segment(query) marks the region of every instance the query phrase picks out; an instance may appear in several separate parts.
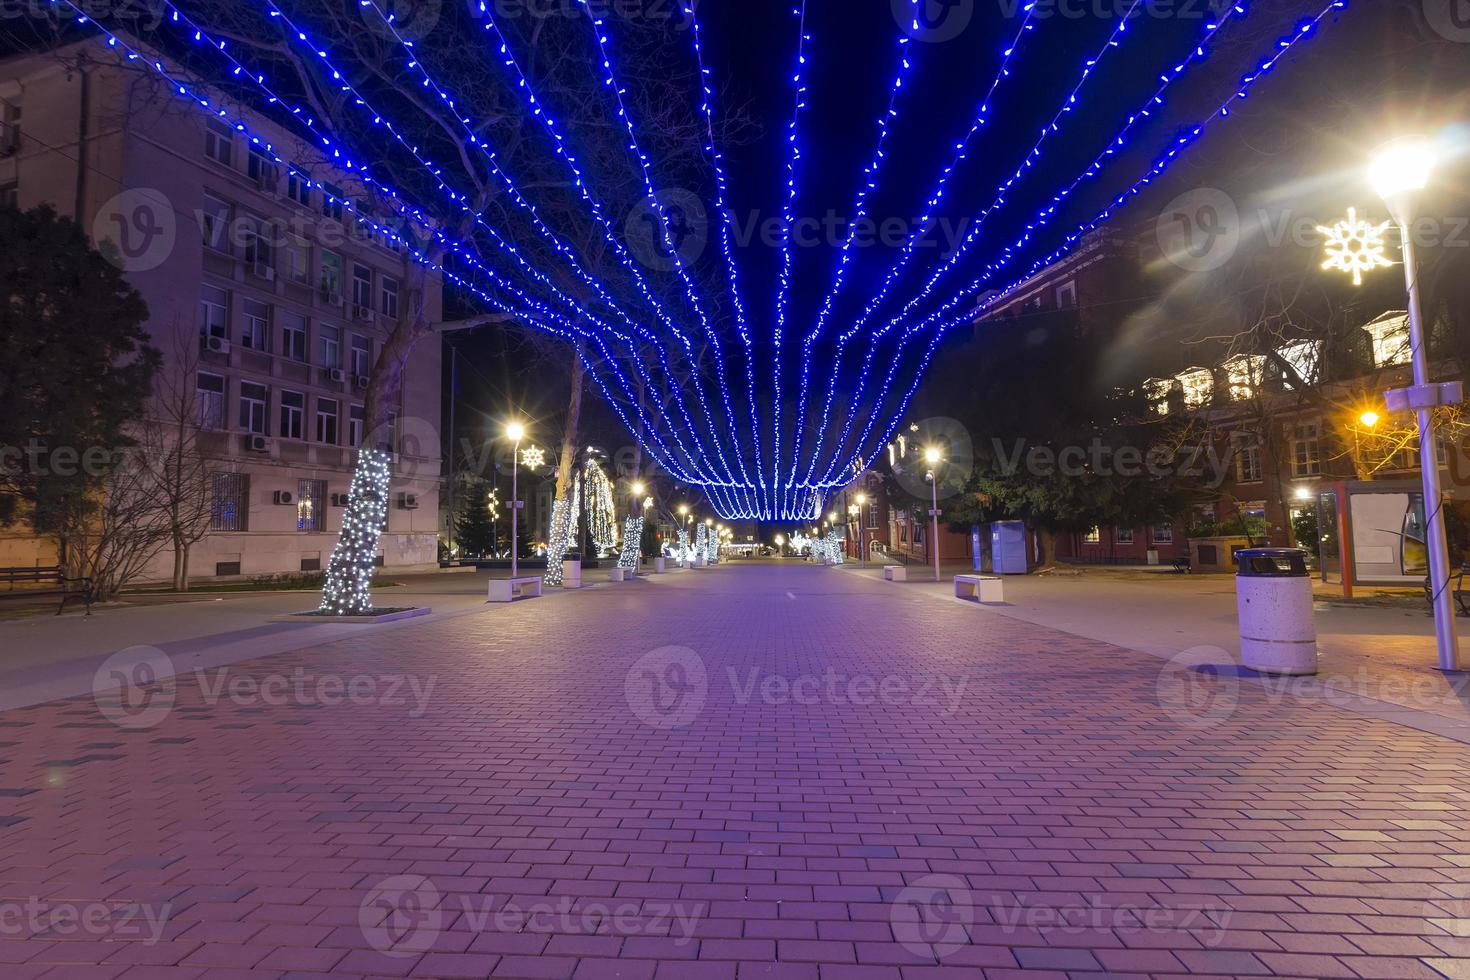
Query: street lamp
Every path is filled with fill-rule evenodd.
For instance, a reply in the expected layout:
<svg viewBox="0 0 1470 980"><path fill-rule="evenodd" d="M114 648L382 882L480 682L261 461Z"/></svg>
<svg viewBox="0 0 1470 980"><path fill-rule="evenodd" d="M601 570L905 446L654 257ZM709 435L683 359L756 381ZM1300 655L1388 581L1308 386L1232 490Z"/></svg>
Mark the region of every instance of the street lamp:
<svg viewBox="0 0 1470 980"><path fill-rule="evenodd" d="M1460 669L1456 627L1449 586L1449 558L1444 520L1432 410L1439 405L1460 403L1459 385L1437 385L1429 383L1415 249L1411 229L1417 213L1419 194L1429 183L1439 153L1429 140L1414 137L1390 141L1376 152L1368 170L1368 180L1385 204L1399 228L1406 282L1413 382L1410 388L1385 393L1390 410L1410 407L1416 412L1420 446L1420 461L1426 522L1425 531L1440 670L1455 671Z"/></svg>
<svg viewBox="0 0 1470 980"><path fill-rule="evenodd" d="M932 507L930 511L931 521L931 544L934 560L935 580L940 582L940 562L939 553L938 522L939 510L937 502L937 468L943 457L938 447L929 447L924 450L923 457L930 468L927 475L928 479L931 484Z"/></svg>
<svg viewBox="0 0 1470 980"><path fill-rule="evenodd" d="M512 560L511 577L515 579L518 575L518 517L521 504L518 494L518 471L520 444L526 433L524 423L512 422L506 426L506 437L513 442L513 482L511 508L512 512Z"/></svg>
<svg viewBox="0 0 1470 980"><path fill-rule="evenodd" d="M632 493L635 505L644 495L646 490L645 484L640 481L635 481L631 488ZM636 516L642 516L641 510Z"/></svg>
<svg viewBox="0 0 1470 980"><path fill-rule="evenodd" d="M860 493L856 496L856 504L858 508L858 523L859 561L865 566L867 555L865 544L865 513L868 501L866 494Z"/></svg>

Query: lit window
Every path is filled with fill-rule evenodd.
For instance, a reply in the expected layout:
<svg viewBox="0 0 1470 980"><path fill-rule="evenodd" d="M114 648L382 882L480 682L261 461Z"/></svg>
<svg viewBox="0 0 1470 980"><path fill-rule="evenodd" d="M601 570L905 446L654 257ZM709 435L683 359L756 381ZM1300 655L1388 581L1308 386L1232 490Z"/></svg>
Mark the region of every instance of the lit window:
<svg viewBox="0 0 1470 980"><path fill-rule="evenodd" d="M1091 544L1101 544L1101 532L1100 527L1094 526L1085 533L1083 537L1084 543Z"/></svg>
<svg viewBox="0 0 1470 980"><path fill-rule="evenodd" d="M1390 317L1384 317L1362 327L1370 335L1374 367L1383 367L1410 363L1412 357L1409 328L1407 315L1400 314Z"/></svg>
<svg viewBox="0 0 1470 980"><path fill-rule="evenodd" d="M1144 382L1143 389L1145 398L1152 412L1161 416L1168 415L1170 408L1169 397L1174 385L1173 379L1166 378L1162 379L1150 379Z"/></svg>
<svg viewBox="0 0 1470 980"><path fill-rule="evenodd" d="M326 482L321 480L299 479L297 499L297 530L304 532L322 532L325 528Z"/></svg>
<svg viewBox="0 0 1470 980"><path fill-rule="evenodd" d="M248 531L249 493L249 475L240 473L215 473L212 478L211 531Z"/></svg>
<svg viewBox="0 0 1470 980"><path fill-rule="evenodd" d="M1229 396L1232 401L1246 400L1253 397L1258 393L1261 382L1264 357L1257 355L1239 355L1225 362L1225 368L1229 389Z"/></svg>
<svg viewBox="0 0 1470 980"><path fill-rule="evenodd" d="M1182 389L1185 406L1189 408L1197 408L1207 405L1210 401L1213 388L1213 379L1212 372L1207 369L1194 369L1177 376Z"/></svg>
<svg viewBox="0 0 1470 980"><path fill-rule="evenodd" d="M1286 362L1300 379L1307 384L1315 384L1320 380L1321 344L1317 341L1301 341L1281 347L1277 352L1282 360ZM1293 386L1288 376L1285 381L1287 389Z"/></svg>
<svg viewBox="0 0 1470 980"><path fill-rule="evenodd" d="M1171 524L1160 524L1152 527L1151 532L1151 539L1154 544L1173 544L1174 536L1173 528Z"/></svg>

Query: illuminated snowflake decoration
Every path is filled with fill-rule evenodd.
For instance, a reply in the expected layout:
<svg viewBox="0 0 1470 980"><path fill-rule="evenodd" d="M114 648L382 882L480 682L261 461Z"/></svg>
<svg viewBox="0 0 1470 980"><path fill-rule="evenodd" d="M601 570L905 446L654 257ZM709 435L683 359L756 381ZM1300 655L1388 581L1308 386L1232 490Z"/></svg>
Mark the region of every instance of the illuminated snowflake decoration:
<svg viewBox="0 0 1470 980"><path fill-rule="evenodd" d="M1350 208L1346 218L1329 227L1320 225L1317 230L1326 236L1326 252L1328 257L1321 267L1325 270L1337 270L1352 275L1355 286L1361 286L1363 274L1394 265L1386 255L1387 245L1384 237L1390 222L1376 225L1357 216L1356 209Z"/></svg>
<svg viewBox="0 0 1470 980"><path fill-rule="evenodd" d="M544 450L534 446L521 451L521 464L526 467L532 469L537 469L544 465L546 456Z"/></svg>

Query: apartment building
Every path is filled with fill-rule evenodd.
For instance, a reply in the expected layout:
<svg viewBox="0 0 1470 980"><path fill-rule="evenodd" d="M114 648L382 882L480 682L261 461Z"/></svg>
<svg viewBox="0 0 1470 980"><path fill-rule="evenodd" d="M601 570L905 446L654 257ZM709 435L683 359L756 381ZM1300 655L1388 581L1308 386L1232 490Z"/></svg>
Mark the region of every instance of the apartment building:
<svg viewBox="0 0 1470 980"><path fill-rule="evenodd" d="M211 533L191 551L194 577L231 577L314 571L325 567L340 528L355 450L365 440L363 397L383 343L406 312L412 261L390 234L375 233L354 218L354 212L386 221L367 190L288 132L241 109L251 128L303 173L287 173L244 134L173 95L148 73L128 69L101 43L85 42L0 63L0 204L28 209L46 202L116 248L116 259L149 306L151 342L164 354L163 383L193 392L191 414L212 465ZM389 438L396 452L389 521L380 545L382 565L403 569L435 567L440 467L440 344L434 339L419 343L408 366ZM14 536L0 543L0 565L55 561L52 543ZM428 317L440 320L441 285L432 276L423 286ZM164 553L146 577L163 581L170 576L171 554Z"/></svg>

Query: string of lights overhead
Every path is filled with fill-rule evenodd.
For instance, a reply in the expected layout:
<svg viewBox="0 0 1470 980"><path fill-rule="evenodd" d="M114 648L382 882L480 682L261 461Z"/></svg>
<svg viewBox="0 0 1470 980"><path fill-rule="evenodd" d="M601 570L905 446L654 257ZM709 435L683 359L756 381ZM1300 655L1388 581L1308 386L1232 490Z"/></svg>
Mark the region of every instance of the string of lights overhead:
<svg viewBox="0 0 1470 980"><path fill-rule="evenodd" d="M318 37L277 0L260 0L262 15L279 28L282 46L317 66L366 132L382 132L387 149L412 161L423 178L409 183L440 200L431 203L381 177L384 161L354 152L353 140L264 71L247 65L247 45L223 41L170 0L161 0L180 42L208 50L231 80L253 90L263 114L278 116L403 225L392 228L364 205L291 162L243 116L155 54L143 54L71 0L51 0L129 59L149 66L178 97L228 126L288 175L480 306L579 345L591 379L655 462L682 483L704 490L720 517L804 520L891 436L944 336L1029 281L1149 187L1293 49L1348 0L1335 0L1278 42L1217 109L1167 142L1145 173L1038 257L1036 246L1080 188L1099 180L1164 105L1170 88L1208 56L1219 33L1249 13L1243 1L1205 19L1191 50L1160 73L1155 89L1075 178L1059 182L1011 240L981 257L984 225L1040 165L1106 57L1124 44L1143 0L1133 0L1025 153L968 222L966 236L905 295L897 295L919 256L922 240L990 127L997 97L1038 25L1036 0L1025 4L964 134L945 147L947 157L895 256L858 287L856 241L894 156L891 147L913 89L922 0L906 2L885 99L829 275L800 331L800 352L788 362L786 336L797 327L795 231L808 173L813 32L806 0L794 0L787 9L796 29L793 68L784 78L791 113L784 123L776 263L770 307L755 303L738 259L733 186L717 123L720 101L694 0L679 1L690 41L682 56L698 69L694 100L702 160L710 174L720 256L710 263L716 300L675 237L675 216L658 183L667 176L646 148L646 111L625 85L632 49L590 0L577 0L575 9L591 33L593 83L602 91L652 218L651 228L671 281L659 284L629 248L628 229L612 221L606 176L587 167L574 129L550 104L487 1L476 4L491 63L542 134L600 248L595 259L531 191L545 174L515 173L479 100L464 98L422 56L383 0L358 0L358 8L403 59L403 70L424 98L386 101L346 66L331 37ZM480 161L503 211L491 214L484 190L471 192L449 160L459 150ZM863 356L848 364L849 345L866 339ZM961 289L948 282L962 267L973 275ZM745 396L740 398L736 351L743 365ZM836 323L834 349L819 342ZM438 126L432 139L419 138L424 125ZM458 147L438 130L458 131Z"/></svg>

